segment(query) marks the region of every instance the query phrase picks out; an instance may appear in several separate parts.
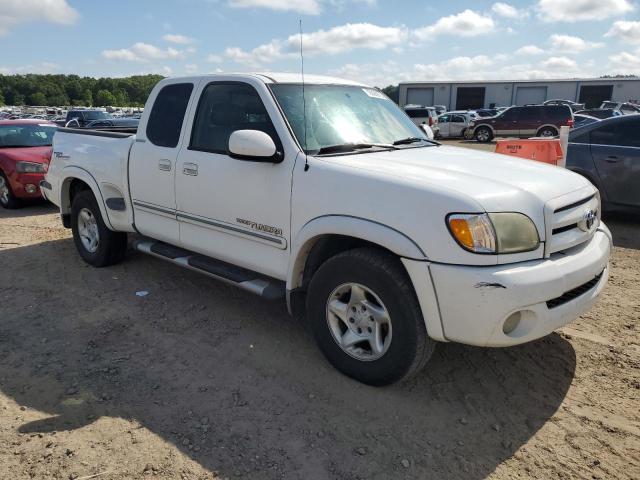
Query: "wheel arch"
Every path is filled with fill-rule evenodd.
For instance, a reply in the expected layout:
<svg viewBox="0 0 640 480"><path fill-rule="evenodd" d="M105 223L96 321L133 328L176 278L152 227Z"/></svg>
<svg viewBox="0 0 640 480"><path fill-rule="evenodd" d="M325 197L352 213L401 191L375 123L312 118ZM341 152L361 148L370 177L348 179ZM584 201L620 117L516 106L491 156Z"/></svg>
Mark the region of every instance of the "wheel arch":
<svg viewBox="0 0 640 480"><path fill-rule="evenodd" d="M361 246L373 246L384 249L400 257L409 258L417 260L426 260L426 255L414 241L403 233L388 226L371 220L345 215L327 215L310 220L300 231L292 243L291 257L287 277L287 290L293 290L305 286L305 282L309 280L308 276L313 274L321 264L327 258L343 251Z"/></svg>
<svg viewBox="0 0 640 480"><path fill-rule="evenodd" d="M64 176L60 184L60 212L63 216L71 214L71 205L74 195L83 190L90 190L96 199L102 217L105 224L110 230L114 230L106 210L104 199L96 181L90 173L79 167L68 167L64 169Z"/></svg>

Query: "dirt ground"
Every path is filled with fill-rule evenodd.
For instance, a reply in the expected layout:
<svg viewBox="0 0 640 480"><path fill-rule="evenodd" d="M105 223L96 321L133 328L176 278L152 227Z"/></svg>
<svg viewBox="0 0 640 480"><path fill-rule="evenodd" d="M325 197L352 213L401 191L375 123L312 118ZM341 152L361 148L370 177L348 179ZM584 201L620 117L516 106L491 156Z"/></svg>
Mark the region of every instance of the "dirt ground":
<svg viewBox="0 0 640 480"><path fill-rule="evenodd" d="M610 281L598 305L571 325L531 344L505 349L484 349L442 343L424 372L410 382L385 388L366 387L340 375L322 357L303 325L288 317L284 303L268 303L249 294L132 251L122 264L101 270L83 264L52 206L40 205L0 213L0 479L211 479L215 478L356 479L514 479L640 479L640 219L607 218L615 238Z"/></svg>

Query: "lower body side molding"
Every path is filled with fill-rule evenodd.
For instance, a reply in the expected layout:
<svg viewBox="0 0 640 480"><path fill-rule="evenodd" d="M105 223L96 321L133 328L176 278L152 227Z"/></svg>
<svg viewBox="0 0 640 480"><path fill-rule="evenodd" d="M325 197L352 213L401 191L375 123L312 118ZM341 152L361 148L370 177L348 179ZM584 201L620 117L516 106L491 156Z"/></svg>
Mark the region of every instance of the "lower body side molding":
<svg viewBox="0 0 640 480"><path fill-rule="evenodd" d="M256 272L239 267L220 260L205 256L158 241L146 239L134 241L133 247L139 251L170 262L182 267L198 272L258 295L267 300L277 300L285 298L285 282L265 276Z"/></svg>

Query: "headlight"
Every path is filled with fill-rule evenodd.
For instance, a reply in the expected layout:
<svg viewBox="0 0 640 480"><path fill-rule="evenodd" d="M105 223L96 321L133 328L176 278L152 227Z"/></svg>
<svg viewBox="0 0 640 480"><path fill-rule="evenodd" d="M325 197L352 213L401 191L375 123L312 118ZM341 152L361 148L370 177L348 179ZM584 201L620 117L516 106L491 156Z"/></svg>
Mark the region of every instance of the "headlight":
<svg viewBox="0 0 640 480"><path fill-rule="evenodd" d="M48 165L45 163L38 163L32 162L20 161L16 163L16 171L19 173L46 173L48 169Z"/></svg>
<svg viewBox="0 0 640 480"><path fill-rule="evenodd" d="M535 250L540 242L537 230L531 219L525 215L518 213L487 213L483 214L450 214L447 218L447 224L453 237L463 248L474 253L495 254L502 254L515 253Z"/></svg>

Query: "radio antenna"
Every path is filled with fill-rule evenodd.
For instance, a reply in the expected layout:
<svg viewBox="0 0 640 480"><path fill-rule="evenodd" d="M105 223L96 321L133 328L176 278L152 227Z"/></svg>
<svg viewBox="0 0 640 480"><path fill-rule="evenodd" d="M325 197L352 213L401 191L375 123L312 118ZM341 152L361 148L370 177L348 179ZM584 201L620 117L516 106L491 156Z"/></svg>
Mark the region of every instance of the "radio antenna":
<svg viewBox="0 0 640 480"><path fill-rule="evenodd" d="M299 19L300 50L301 67L302 85L303 114L304 147L305 161L304 172L308 171L309 167L307 151L307 127L306 108L305 85L304 67L303 46L303 40L302 21L303 20Z"/></svg>

